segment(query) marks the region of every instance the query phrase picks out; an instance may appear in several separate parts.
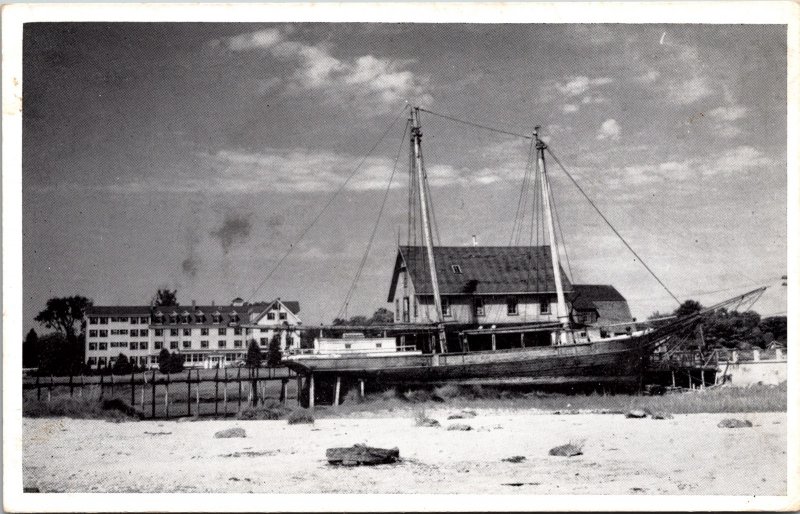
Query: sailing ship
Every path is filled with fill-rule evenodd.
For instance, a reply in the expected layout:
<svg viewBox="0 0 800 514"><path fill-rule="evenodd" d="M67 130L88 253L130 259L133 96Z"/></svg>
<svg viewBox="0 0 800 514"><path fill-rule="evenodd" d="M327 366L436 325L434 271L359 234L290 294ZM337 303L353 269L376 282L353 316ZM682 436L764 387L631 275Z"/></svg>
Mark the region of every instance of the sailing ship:
<svg viewBox="0 0 800 514"><path fill-rule="evenodd" d="M650 356L656 348L666 349L695 328L707 314L723 307L755 301L765 288L756 289L691 315L668 320L655 327L640 328L629 322L626 330L593 332L586 323L577 323L572 309L567 308L567 295L576 289L564 278L559 245L564 241L557 239L545 155L548 146L540 137L539 127L532 133L531 142L535 157L532 167L543 227L549 246L467 247L459 253L474 255L481 266L497 255L502 255L508 282L523 283L516 291L555 300L553 313L548 301L543 302L540 312L548 312L533 323L519 323L485 328L456 323L447 317L453 307L441 291L443 273L448 294L459 293L476 300L471 309L485 309L481 293L501 296L508 293L508 287L497 280L464 280L461 266L442 262L455 248L435 246L432 227L430 191L423 165L419 107L411 108L410 181L414 202L419 202L418 214L423 244L399 247L390 299L394 296L401 274L405 288L410 276L414 287L414 316L409 316L408 293L404 295L402 313L398 302L396 325L382 328L396 332L401 344L384 346L378 351L369 351L368 345L343 343L338 351L307 350L285 357L285 365L305 376L325 380L374 380L384 383L430 383L451 381L470 382L513 380L536 384L590 383L640 384ZM499 338L519 340L519 344L497 346ZM470 341L491 339L491 347L471 345ZM575 305L574 293L569 304ZM518 264L509 266L510 259Z"/></svg>

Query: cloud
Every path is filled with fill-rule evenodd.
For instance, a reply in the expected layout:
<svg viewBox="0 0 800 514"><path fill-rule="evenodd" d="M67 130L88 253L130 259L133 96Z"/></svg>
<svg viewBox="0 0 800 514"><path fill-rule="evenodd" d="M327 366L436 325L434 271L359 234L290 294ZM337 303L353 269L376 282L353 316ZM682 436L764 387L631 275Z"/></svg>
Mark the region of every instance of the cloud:
<svg viewBox="0 0 800 514"><path fill-rule="evenodd" d="M182 272L191 278L195 278L199 270L200 260L194 255L190 255L184 259L181 265Z"/></svg>
<svg viewBox="0 0 800 514"><path fill-rule="evenodd" d="M610 78L606 77L592 78L585 76L576 76L565 82L559 82L555 84L556 89L568 97L572 97L581 95L590 89L595 87L609 84L614 81Z"/></svg>
<svg viewBox="0 0 800 514"><path fill-rule="evenodd" d="M614 119L608 119L604 121L598 131L596 138L599 140L609 139L614 140L618 140L621 133L621 128L618 122Z"/></svg>
<svg viewBox="0 0 800 514"><path fill-rule="evenodd" d="M659 78L661 74L656 70L652 69L634 78L635 81L645 84L651 84L655 82Z"/></svg>
<svg viewBox="0 0 800 514"><path fill-rule="evenodd" d="M365 55L351 59L341 59L333 55L334 47L326 43L311 45L288 39L289 30L275 28L248 33L221 40L212 41L212 46L225 48L232 52L256 51L265 52L277 60L296 64L294 71L280 80L274 77L264 82L259 91L267 91L282 84L284 93L293 95L312 93L319 95L323 101L330 104L345 103L371 115L382 114L400 106L404 100L423 105L430 105L433 101L428 89L429 78L416 75L408 68L414 64L414 60L401 60Z"/></svg>
<svg viewBox="0 0 800 514"><path fill-rule="evenodd" d="M562 111L565 113L573 113L577 112L579 109L578 105L572 104L566 104L562 106Z"/></svg>
<svg viewBox="0 0 800 514"><path fill-rule="evenodd" d="M227 214L223 222L219 228L211 232L210 235L219 241L226 255L234 245L244 243L249 239L252 226L251 225L250 217L246 215L236 214Z"/></svg>
<svg viewBox="0 0 800 514"><path fill-rule="evenodd" d="M715 108L707 113L709 117L722 121L735 121L744 118L747 113L747 109L739 105L733 105L731 106Z"/></svg>
<svg viewBox="0 0 800 514"><path fill-rule="evenodd" d="M711 87L708 78L704 76L695 76L682 81L671 81L666 88L670 99L675 103L681 105L691 105L699 100L707 97L715 92Z"/></svg>

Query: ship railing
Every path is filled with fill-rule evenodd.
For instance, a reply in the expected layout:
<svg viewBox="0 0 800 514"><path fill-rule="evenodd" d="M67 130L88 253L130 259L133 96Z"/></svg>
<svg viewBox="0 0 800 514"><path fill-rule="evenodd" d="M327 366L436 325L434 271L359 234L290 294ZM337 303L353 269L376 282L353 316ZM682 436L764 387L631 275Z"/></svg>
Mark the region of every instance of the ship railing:
<svg viewBox="0 0 800 514"><path fill-rule="evenodd" d="M289 353L289 355L315 355L338 354L353 354L376 353L386 354L395 353L399 353L416 351L419 349L414 345L401 345L401 346L382 348L348 348L324 350L314 349L292 349Z"/></svg>

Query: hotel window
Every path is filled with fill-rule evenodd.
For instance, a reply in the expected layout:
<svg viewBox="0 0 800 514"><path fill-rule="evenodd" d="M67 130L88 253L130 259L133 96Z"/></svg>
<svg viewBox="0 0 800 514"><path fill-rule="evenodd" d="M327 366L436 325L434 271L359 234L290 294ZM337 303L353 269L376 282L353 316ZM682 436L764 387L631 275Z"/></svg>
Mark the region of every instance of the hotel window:
<svg viewBox="0 0 800 514"><path fill-rule="evenodd" d="M226 348L226 341L224 340L219 340L218 343L218 348Z"/></svg>
<svg viewBox="0 0 800 514"><path fill-rule="evenodd" d="M147 337L149 334L149 329L139 329L139 333L140 337Z"/></svg>
<svg viewBox="0 0 800 514"><path fill-rule="evenodd" d="M233 312L230 316L230 322L233 323L238 323L240 319L239 315L237 313Z"/></svg>
<svg viewBox="0 0 800 514"><path fill-rule="evenodd" d="M455 274L462 274L462 270L460 266L461 265L451 265L452 272Z"/></svg>
<svg viewBox="0 0 800 514"><path fill-rule="evenodd" d="M128 321L128 317L121 317L117 320L120 322L127 323Z"/></svg>
<svg viewBox="0 0 800 514"><path fill-rule="evenodd" d="M142 350L147 350L148 348L148 342L144 341L143 341L139 343L139 349Z"/></svg>
<svg viewBox="0 0 800 514"><path fill-rule="evenodd" d="M119 318L117 317L111 317L110 320L110 322L115 323L113 322L117 322Z"/></svg>
<svg viewBox="0 0 800 514"><path fill-rule="evenodd" d="M266 328L261 328L260 331L262 333L268 333L270 329Z"/></svg>
<svg viewBox="0 0 800 514"><path fill-rule="evenodd" d="M485 310L484 299L480 297L476 297L473 299L474 313L475 316L485 316Z"/></svg>
<svg viewBox="0 0 800 514"><path fill-rule="evenodd" d="M133 337L138 337L139 331L138 333L138 329L131 329L130 332L130 336Z"/></svg>
<svg viewBox="0 0 800 514"><path fill-rule="evenodd" d="M99 320L99 324L108 324L108 318L106 317L100 317Z"/></svg>
<svg viewBox="0 0 800 514"><path fill-rule="evenodd" d="M93 357L89 357L88 360L87 364L90 366L95 366L97 362L97 358Z"/></svg>
<svg viewBox="0 0 800 514"><path fill-rule="evenodd" d="M163 322L163 314L159 312L158 312L155 317L155 322L159 324L162 324Z"/></svg>
<svg viewBox="0 0 800 514"><path fill-rule="evenodd" d="M101 350L107 350L108 348L108 343L102 342L100 344L99 342L98 349Z"/></svg>
<svg viewBox="0 0 800 514"><path fill-rule="evenodd" d="M133 324L138 324L139 317L131 317L130 319L130 323Z"/></svg>
<svg viewBox="0 0 800 514"><path fill-rule="evenodd" d="M242 340L234 340L234 347L236 348L240 348L244 345L243 344Z"/></svg>
<svg viewBox="0 0 800 514"><path fill-rule="evenodd" d="M209 349L209 341L205 340L202 340L201 343L201 348L207 349L208 347Z"/></svg>
<svg viewBox="0 0 800 514"><path fill-rule="evenodd" d="M139 318L141 324L148 324L149 320L149 317L145 316Z"/></svg>
<svg viewBox="0 0 800 514"><path fill-rule="evenodd" d="M274 320L276 319L275 312L273 311L269 312L268 311L267 318L269 320Z"/></svg>
<svg viewBox="0 0 800 514"><path fill-rule="evenodd" d="M507 298L507 314L511 316L514 315L518 315L518 302L517 298L512 296Z"/></svg>
<svg viewBox="0 0 800 514"><path fill-rule="evenodd" d="M549 314L551 310L550 307L550 303L548 298L541 298L540 301L540 313L543 314Z"/></svg>
<svg viewBox="0 0 800 514"><path fill-rule="evenodd" d="M170 349L172 349L174 350L178 349L179 345L178 341L171 341L170 344Z"/></svg>
<svg viewBox="0 0 800 514"><path fill-rule="evenodd" d="M130 350L137 350L138 348L138 343L136 342L131 342L130 345Z"/></svg>
<svg viewBox="0 0 800 514"><path fill-rule="evenodd" d="M268 343L268 339L266 338L260 338L260 342L259 343L261 347L266 347Z"/></svg>
<svg viewBox="0 0 800 514"><path fill-rule="evenodd" d="M181 322L185 324L190 323L191 321L191 317L188 313L184 313L181 318Z"/></svg>
<svg viewBox="0 0 800 514"><path fill-rule="evenodd" d="M94 351L97 350L97 343L89 343L89 349L90 351Z"/></svg>
<svg viewBox="0 0 800 514"><path fill-rule="evenodd" d="M89 337L97 337L98 331L96 330L89 330Z"/></svg>
<svg viewBox="0 0 800 514"><path fill-rule="evenodd" d="M185 328L183 330L183 335L186 336L190 336L191 334L191 329Z"/></svg>
<svg viewBox="0 0 800 514"><path fill-rule="evenodd" d="M102 329L100 330L99 331L99 337L107 337L108 335L108 330Z"/></svg>
<svg viewBox="0 0 800 514"><path fill-rule="evenodd" d="M441 301L442 311L443 316L447 317L451 316L450 301L449 297L440 297Z"/></svg>
<svg viewBox="0 0 800 514"><path fill-rule="evenodd" d="M177 314L172 314L169 316L169 320L170 324L176 324L177 322Z"/></svg>
<svg viewBox="0 0 800 514"><path fill-rule="evenodd" d="M242 335L242 329L238 327L236 328L234 328L234 335Z"/></svg>
<svg viewBox="0 0 800 514"><path fill-rule="evenodd" d="M96 317L90 317L89 320L89 324L97 324L98 322L98 318Z"/></svg>
<svg viewBox="0 0 800 514"><path fill-rule="evenodd" d="M219 328L218 331L218 335L226 335L226 328Z"/></svg>
<svg viewBox="0 0 800 514"><path fill-rule="evenodd" d="M162 342L158 341L154 342L154 349L157 350L161 350L162 348Z"/></svg>
<svg viewBox="0 0 800 514"><path fill-rule="evenodd" d="M209 336L209 329L207 328L201 328L201 335L207 336L208 334Z"/></svg>
<svg viewBox="0 0 800 514"><path fill-rule="evenodd" d="M177 328L174 328L170 329L170 335L173 336L178 336L179 334L179 332Z"/></svg>
<svg viewBox="0 0 800 514"><path fill-rule="evenodd" d="M155 329L155 336L162 337L163 337L163 329Z"/></svg>
<svg viewBox="0 0 800 514"><path fill-rule="evenodd" d="M345 349L351 349L351 343L345 343Z"/></svg>
<svg viewBox="0 0 800 514"><path fill-rule="evenodd" d="M106 357L99 357L98 360L98 366L101 367L105 367L106 365L107 360Z"/></svg>
<svg viewBox="0 0 800 514"><path fill-rule="evenodd" d="M283 312L280 312L279 315L279 320L286 320L287 318L287 313Z"/></svg>
<svg viewBox="0 0 800 514"><path fill-rule="evenodd" d="M182 346L184 349L188 349L191 348L191 341L182 341ZM208 347L208 341L201 341L201 347ZM202 345L205 343L205 346Z"/></svg>

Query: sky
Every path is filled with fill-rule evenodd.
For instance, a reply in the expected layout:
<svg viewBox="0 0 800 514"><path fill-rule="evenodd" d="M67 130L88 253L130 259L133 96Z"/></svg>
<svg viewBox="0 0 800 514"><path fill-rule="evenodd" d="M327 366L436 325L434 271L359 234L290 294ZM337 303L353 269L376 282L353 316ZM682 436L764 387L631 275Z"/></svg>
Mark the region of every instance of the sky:
<svg viewBox="0 0 800 514"><path fill-rule="evenodd" d="M23 320L26 331L49 297L82 294L98 304L146 305L159 287L176 288L180 303L226 303L238 296L246 300L299 299L304 323L330 322L342 310L345 296L363 257L397 158L397 167L375 237L348 308L348 315L369 314L386 302L398 238L405 243L408 174L407 105L526 135L538 124L552 151L627 241L680 300L694 298L707 305L760 285L772 285L754 309L766 315L786 312L786 289L779 278L786 273L786 30L782 25L440 24L57 23L25 25L23 47ZM453 244L508 245L529 151L527 140L464 125L422 112L423 150L442 244ZM635 317L673 310L677 305L608 228L557 166L549 162L548 170L574 282L613 284L628 300Z"/></svg>

